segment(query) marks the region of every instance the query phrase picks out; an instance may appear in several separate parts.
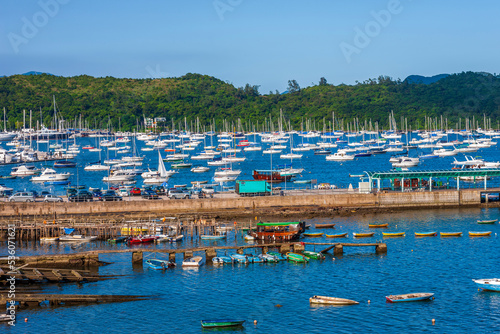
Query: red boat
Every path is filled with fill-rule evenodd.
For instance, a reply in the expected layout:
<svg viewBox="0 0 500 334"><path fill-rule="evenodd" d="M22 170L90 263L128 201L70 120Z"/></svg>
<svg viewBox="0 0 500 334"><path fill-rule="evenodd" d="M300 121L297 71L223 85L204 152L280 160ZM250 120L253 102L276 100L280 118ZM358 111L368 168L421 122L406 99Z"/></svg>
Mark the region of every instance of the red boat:
<svg viewBox="0 0 500 334"><path fill-rule="evenodd" d="M250 145L248 140L242 140L235 146L240 147L245 147Z"/></svg>
<svg viewBox="0 0 500 334"><path fill-rule="evenodd" d="M153 242L158 238L156 237L147 237L138 236L136 237L130 238L128 242L132 244L144 243L148 243Z"/></svg>
<svg viewBox="0 0 500 334"><path fill-rule="evenodd" d="M82 149L94 149L94 147L92 146L86 146L82 147Z"/></svg>
<svg viewBox="0 0 500 334"><path fill-rule="evenodd" d="M293 175L284 175L286 176L281 175L279 171L277 170L254 170L253 173L253 178L256 180L263 180L275 182L281 182L290 181Z"/></svg>

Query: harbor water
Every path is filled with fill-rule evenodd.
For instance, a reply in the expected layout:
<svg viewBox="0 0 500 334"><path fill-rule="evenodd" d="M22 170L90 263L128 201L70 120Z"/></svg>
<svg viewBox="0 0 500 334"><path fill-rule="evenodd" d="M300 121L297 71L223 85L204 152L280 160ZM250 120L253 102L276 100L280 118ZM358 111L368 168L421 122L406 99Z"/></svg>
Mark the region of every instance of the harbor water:
<svg viewBox="0 0 500 334"><path fill-rule="evenodd" d="M153 297L143 301L76 306L40 307L20 310L15 327L0 323L0 333L135 333L139 332L162 333L202 333L200 319L237 319L246 320L244 327L234 332L257 333L382 333L491 333L500 331L500 293L478 291L472 279L499 277L500 225L481 225L476 220L499 219L500 213L498 208L454 209L406 211L378 214L353 215L349 217L319 218L306 221L311 225L310 232L324 232L328 234L348 232L348 239L300 238L305 242L386 242L388 250L387 254L375 254L374 247L344 247L344 254L334 258L330 251L325 260L312 260L307 264L281 263L215 266L207 263L197 269L185 269L181 268L182 256L177 256L177 268L157 272L144 265L132 265L130 253L104 254L99 259L113 263L98 269L101 274L125 275L113 280L80 284L73 283L46 285L41 288L44 293L145 295ZM24 242L17 245L17 256L50 253L66 253L97 249L124 249L130 247L124 244L110 245L103 242L93 242L79 245L43 244L36 242ZM180 247L186 248L198 245L235 245L246 244L242 237L231 232L226 241L207 241L186 239L178 244L153 244L135 247L139 249ZM326 306L318 307L309 305L309 297L320 295L358 300L359 305L339 307ZM435 294L435 300L394 304L386 303L385 295L427 292ZM414 232L464 232L462 237L415 237ZM375 231L374 237L354 240L352 233ZM493 231L490 237L469 237L468 231ZM315 223L335 223L335 229L315 230ZM382 232L406 232L405 237L383 238ZM369 229L368 223L389 223L387 229ZM320 251L328 246L306 245L306 249ZM0 254L6 254L7 249L4 241L0 247ZM154 255L145 253L145 259Z"/></svg>

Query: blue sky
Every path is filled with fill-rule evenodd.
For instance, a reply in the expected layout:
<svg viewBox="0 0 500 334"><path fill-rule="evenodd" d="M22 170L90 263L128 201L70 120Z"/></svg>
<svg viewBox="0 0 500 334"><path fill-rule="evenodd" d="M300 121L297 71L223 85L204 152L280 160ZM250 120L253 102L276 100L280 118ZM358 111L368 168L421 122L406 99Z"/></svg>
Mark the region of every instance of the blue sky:
<svg viewBox="0 0 500 334"><path fill-rule="evenodd" d="M251 0L155 0L147 1L45 0L35 1L3 0L0 15L0 75L11 75L35 70L66 76L82 75L125 77L129 78L176 77L189 72L211 75L238 86L260 85L260 93L286 89L288 80L295 79L302 88L316 83L324 76L332 84L349 84L384 75L402 79L411 74L430 75L468 71L500 72L497 66L500 52L498 17L500 10L500 1L361 0L275 1Z"/></svg>

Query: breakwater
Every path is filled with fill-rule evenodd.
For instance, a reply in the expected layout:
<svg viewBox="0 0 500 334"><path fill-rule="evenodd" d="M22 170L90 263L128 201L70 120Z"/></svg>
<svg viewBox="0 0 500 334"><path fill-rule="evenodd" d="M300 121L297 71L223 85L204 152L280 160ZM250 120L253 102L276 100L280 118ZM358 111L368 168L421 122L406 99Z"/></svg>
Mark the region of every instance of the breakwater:
<svg viewBox="0 0 500 334"><path fill-rule="evenodd" d="M381 192L377 193L335 192L323 193L318 191L299 195L252 197L224 196L208 199L169 200L165 199L148 201L131 199L119 202L45 203L41 202L29 203L20 203L0 202L0 217L5 218L34 217L48 219L66 218L75 216L96 217L102 217L110 219L133 217L169 216L173 215L181 217L202 215L206 217L219 217L223 218L257 216L284 216L297 214L328 215L358 209L383 209L456 207L463 206L480 206L482 192L500 192L500 188L486 191L482 189L440 190L429 192Z"/></svg>

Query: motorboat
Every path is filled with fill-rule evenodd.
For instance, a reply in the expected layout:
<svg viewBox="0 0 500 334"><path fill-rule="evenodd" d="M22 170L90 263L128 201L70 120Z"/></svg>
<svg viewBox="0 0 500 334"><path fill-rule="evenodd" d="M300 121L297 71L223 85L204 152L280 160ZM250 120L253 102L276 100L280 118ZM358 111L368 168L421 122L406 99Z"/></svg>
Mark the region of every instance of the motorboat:
<svg viewBox="0 0 500 334"><path fill-rule="evenodd" d="M496 278L491 278L493 279L473 279L473 283L474 282L478 285L480 289L488 291L495 291L500 292L500 279Z"/></svg>
<svg viewBox="0 0 500 334"><path fill-rule="evenodd" d="M58 173L53 169L49 168L45 168L39 176L32 176L31 181L35 182L56 181L66 181L72 175L69 173Z"/></svg>
<svg viewBox="0 0 500 334"><path fill-rule="evenodd" d="M190 257L185 259L182 263L182 266L185 267L198 267L202 265L202 262L203 258L199 256L193 256L195 257Z"/></svg>
<svg viewBox="0 0 500 334"><path fill-rule="evenodd" d="M35 166L34 166L20 165L22 166L14 167L12 170L10 174L13 176L29 176L34 175L40 172L40 169L35 168Z"/></svg>
<svg viewBox="0 0 500 334"><path fill-rule="evenodd" d="M331 155L326 156L326 160L329 161L343 161L354 160L355 157L353 155L349 155L343 150L339 150L339 151Z"/></svg>
<svg viewBox="0 0 500 334"><path fill-rule="evenodd" d="M390 303L409 302L428 300L433 299L434 293L409 293L411 294L392 295L386 296L386 301Z"/></svg>
<svg viewBox="0 0 500 334"><path fill-rule="evenodd" d="M206 172L210 170L210 168L202 166L199 166L191 168L191 172L197 173L201 173Z"/></svg>
<svg viewBox="0 0 500 334"><path fill-rule="evenodd" d="M103 178L102 180L105 182L117 182L128 181L132 180L135 176L135 174L128 172L130 171L122 170L116 170L114 173L109 176Z"/></svg>
<svg viewBox="0 0 500 334"><path fill-rule="evenodd" d="M75 235L72 234L68 235L60 236L58 241L63 242L88 242L92 241L97 240L98 237L96 236L91 236Z"/></svg>

